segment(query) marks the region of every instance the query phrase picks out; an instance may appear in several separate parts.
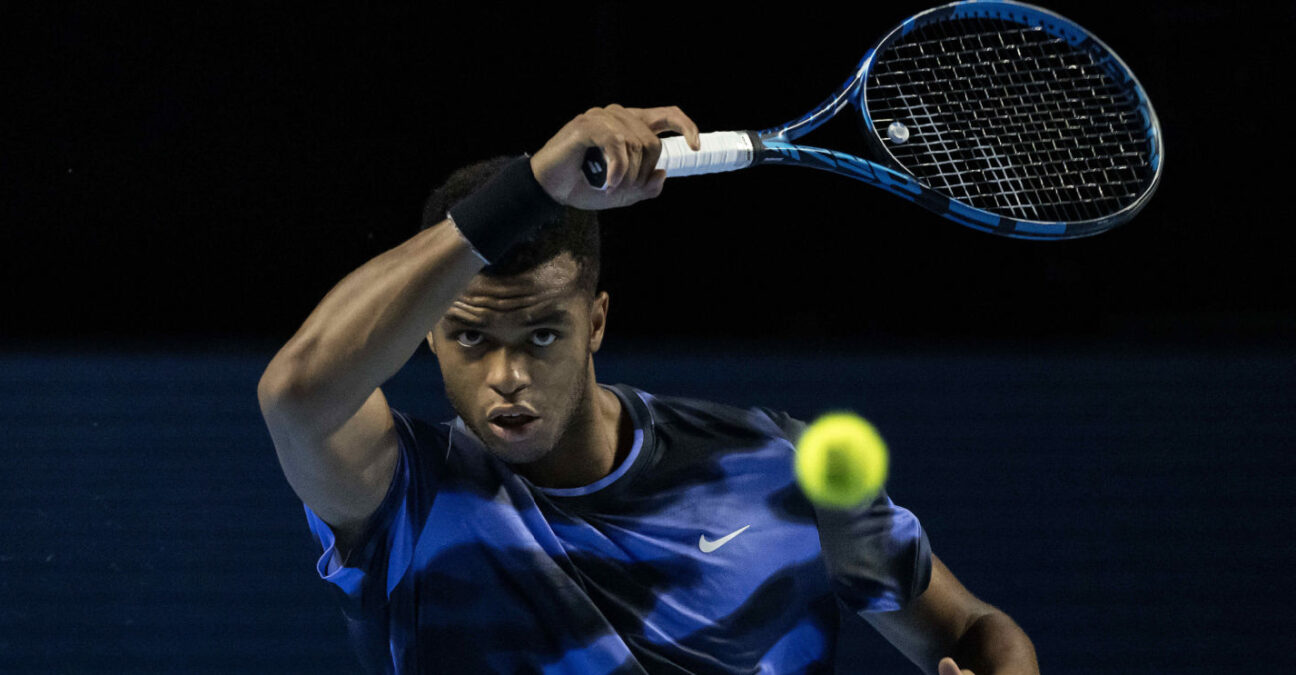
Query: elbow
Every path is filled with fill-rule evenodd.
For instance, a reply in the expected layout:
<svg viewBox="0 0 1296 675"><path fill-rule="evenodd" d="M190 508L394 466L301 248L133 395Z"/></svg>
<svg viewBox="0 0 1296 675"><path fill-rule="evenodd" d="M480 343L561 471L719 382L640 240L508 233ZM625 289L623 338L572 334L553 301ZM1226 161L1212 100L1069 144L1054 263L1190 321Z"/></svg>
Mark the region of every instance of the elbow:
<svg viewBox="0 0 1296 675"><path fill-rule="evenodd" d="M1036 675L1040 672L1035 646L1023 629L1005 613L991 607L988 612L979 616L966 627L955 649L955 659L961 663L978 664L972 666L975 672L1002 671Z"/></svg>
<svg viewBox="0 0 1296 675"><path fill-rule="evenodd" d="M277 431L297 437L321 438L340 427L360 405L354 405L338 391L337 384L320 375L301 357L291 352L281 351L266 368L257 385L257 396L262 416L274 435Z"/></svg>
<svg viewBox="0 0 1296 675"><path fill-rule="evenodd" d="M311 397L312 388L303 375L304 371L298 361L293 357L281 351L271 362L262 374L257 386L257 397L263 415L269 420L273 417L281 417L286 413L303 408Z"/></svg>
<svg viewBox="0 0 1296 675"><path fill-rule="evenodd" d="M264 414L273 409L280 407L282 403L290 394L292 386L284 373L274 367L273 362L263 373L257 385L257 399Z"/></svg>
<svg viewBox="0 0 1296 675"><path fill-rule="evenodd" d="M290 411L294 408L292 401L300 398L300 387L286 374L273 368L268 368L262 376L257 385L257 398L261 413L266 423L273 429L282 424L288 419Z"/></svg>
<svg viewBox="0 0 1296 675"><path fill-rule="evenodd" d="M285 369L271 366L264 372L257 385L257 397L263 419L277 448L281 453L286 446L319 436L318 423L320 416L312 408L312 402L319 399L318 394L312 394L310 386L297 374ZM291 443L286 439L294 439Z"/></svg>

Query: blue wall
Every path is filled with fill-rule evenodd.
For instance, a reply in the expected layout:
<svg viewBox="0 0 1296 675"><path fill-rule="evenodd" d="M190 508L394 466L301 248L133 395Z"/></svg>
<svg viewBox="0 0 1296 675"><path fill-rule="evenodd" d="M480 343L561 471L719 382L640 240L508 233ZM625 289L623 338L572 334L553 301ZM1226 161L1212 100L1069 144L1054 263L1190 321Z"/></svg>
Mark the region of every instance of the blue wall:
<svg viewBox="0 0 1296 675"><path fill-rule="evenodd" d="M1285 602L1295 596L1289 574L1294 516L1296 361L1292 353L1173 351L1113 347L1101 351L939 352L812 356L757 350L691 354L678 347L612 345L596 361L601 382L627 382L651 391L784 408L804 419L830 407L851 407L874 419L893 450L892 496L922 517L936 551L973 592L1010 613L1034 638L1045 673L1144 672L1204 673L1291 669L1296 663L1278 639L1293 634ZM317 555L298 502L283 479L256 406L255 385L268 353L72 355L8 353L0 361L0 672L350 672L356 669L331 592L312 570ZM435 361L421 352L386 389L395 406L436 419L448 416ZM853 622L852 663L873 664L868 672L917 672L865 626Z"/></svg>

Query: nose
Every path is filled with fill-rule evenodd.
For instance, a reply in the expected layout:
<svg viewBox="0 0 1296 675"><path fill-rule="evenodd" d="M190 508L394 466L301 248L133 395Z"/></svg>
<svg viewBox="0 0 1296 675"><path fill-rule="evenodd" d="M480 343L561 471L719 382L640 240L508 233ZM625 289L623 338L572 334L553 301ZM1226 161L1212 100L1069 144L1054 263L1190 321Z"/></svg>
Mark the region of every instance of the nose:
<svg viewBox="0 0 1296 675"><path fill-rule="evenodd" d="M487 385L502 396L509 397L530 386L531 382L525 354L502 348L496 350L488 356L489 362L487 377Z"/></svg>

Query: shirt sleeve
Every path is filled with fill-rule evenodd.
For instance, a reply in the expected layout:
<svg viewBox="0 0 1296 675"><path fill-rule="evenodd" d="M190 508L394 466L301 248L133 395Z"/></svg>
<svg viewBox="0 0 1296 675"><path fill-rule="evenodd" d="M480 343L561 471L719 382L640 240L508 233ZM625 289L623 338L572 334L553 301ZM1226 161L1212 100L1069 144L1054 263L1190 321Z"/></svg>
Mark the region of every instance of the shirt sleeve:
<svg viewBox="0 0 1296 675"><path fill-rule="evenodd" d="M448 433L394 410L393 417L398 436L398 459L391 485L381 504L371 516L345 560L336 546L336 537L331 527L307 506L303 505L312 534L324 552L315 566L321 578L337 587L347 599L346 607L366 614L385 605L390 594L408 570L412 559L415 537L428 517L445 464Z"/></svg>
<svg viewBox="0 0 1296 675"><path fill-rule="evenodd" d="M914 514L893 502L884 488L871 503L845 510L822 508L812 503L819 532L821 548L835 594L847 609L857 614L900 610L921 595L931 582L931 549L927 535ZM808 425L784 412L762 409L794 445Z"/></svg>
<svg viewBox="0 0 1296 675"><path fill-rule="evenodd" d="M870 504L848 510L838 510L815 507L822 551L835 593L846 608L858 614L900 610L921 595L930 583L931 569L931 550L927 535L914 514L895 504L884 491Z"/></svg>

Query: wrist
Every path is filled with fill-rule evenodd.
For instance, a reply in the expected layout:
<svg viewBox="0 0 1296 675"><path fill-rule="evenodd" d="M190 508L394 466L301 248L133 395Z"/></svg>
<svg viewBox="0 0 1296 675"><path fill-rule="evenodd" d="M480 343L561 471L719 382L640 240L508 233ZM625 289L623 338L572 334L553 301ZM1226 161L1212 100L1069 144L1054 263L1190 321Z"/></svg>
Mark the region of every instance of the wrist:
<svg viewBox="0 0 1296 675"><path fill-rule="evenodd" d="M556 192L557 188L548 184L552 180L547 180L549 171L551 164L547 163L543 155L544 149L542 149L534 155L529 156L528 160L531 171L537 183L550 199L562 205L563 201Z"/></svg>
<svg viewBox="0 0 1296 675"><path fill-rule="evenodd" d="M536 179L531 166L530 158L524 155L506 164L493 178L475 192L448 209L447 216L482 260L488 264L497 260L513 245L544 224L557 220L564 208L549 195Z"/></svg>

